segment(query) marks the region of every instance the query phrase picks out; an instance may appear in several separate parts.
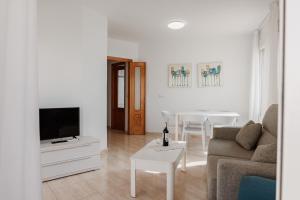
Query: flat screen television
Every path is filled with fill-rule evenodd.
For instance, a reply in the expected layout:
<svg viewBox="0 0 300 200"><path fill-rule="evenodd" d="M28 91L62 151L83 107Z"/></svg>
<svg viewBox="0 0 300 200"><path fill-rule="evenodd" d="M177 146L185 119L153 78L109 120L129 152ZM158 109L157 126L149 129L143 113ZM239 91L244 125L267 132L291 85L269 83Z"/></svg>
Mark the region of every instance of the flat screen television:
<svg viewBox="0 0 300 200"><path fill-rule="evenodd" d="M60 138L75 137L80 135L80 111L79 107L72 107L70 108L43 108L39 110L39 114L40 134L40 139L43 140L56 139Z"/></svg>

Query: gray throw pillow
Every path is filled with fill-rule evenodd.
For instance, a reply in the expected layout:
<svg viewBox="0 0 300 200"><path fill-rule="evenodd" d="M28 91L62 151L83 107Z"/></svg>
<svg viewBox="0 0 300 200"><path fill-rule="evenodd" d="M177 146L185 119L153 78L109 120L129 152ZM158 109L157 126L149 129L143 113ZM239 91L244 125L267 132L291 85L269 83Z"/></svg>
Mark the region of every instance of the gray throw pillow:
<svg viewBox="0 0 300 200"><path fill-rule="evenodd" d="M249 121L244 127L242 127L236 137L236 142L242 146L244 148L248 150L252 150L256 145L259 138L260 138L261 134L262 125L259 123L254 123L253 121Z"/></svg>
<svg viewBox="0 0 300 200"><path fill-rule="evenodd" d="M256 149L251 159L252 161L259 162L272 163L276 163L277 157L277 144L268 144L264 145L259 145Z"/></svg>

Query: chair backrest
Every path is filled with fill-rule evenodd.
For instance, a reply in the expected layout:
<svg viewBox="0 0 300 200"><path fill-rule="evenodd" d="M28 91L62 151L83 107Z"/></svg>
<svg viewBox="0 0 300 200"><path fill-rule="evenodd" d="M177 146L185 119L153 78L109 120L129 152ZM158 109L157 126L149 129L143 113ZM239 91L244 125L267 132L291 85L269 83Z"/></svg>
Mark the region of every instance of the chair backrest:
<svg viewBox="0 0 300 200"><path fill-rule="evenodd" d="M163 123L167 122L169 126L170 125L171 126L175 124L175 114L170 112L170 111L163 110L162 112L161 110L161 114L163 122Z"/></svg>
<svg viewBox="0 0 300 200"><path fill-rule="evenodd" d="M182 115L180 118L180 119L183 123L183 124L191 122L189 123L202 124L204 123L206 119L205 117L200 115L195 115L197 114L193 115L192 114L190 115Z"/></svg>
<svg viewBox="0 0 300 200"><path fill-rule="evenodd" d="M208 118L207 118L209 123L212 125L218 125L231 126L233 123L235 119L235 117L221 116L208 116Z"/></svg>
<svg viewBox="0 0 300 200"><path fill-rule="evenodd" d="M161 114L164 122L168 122L170 119L171 113L169 111L163 110L165 111L161 111Z"/></svg>

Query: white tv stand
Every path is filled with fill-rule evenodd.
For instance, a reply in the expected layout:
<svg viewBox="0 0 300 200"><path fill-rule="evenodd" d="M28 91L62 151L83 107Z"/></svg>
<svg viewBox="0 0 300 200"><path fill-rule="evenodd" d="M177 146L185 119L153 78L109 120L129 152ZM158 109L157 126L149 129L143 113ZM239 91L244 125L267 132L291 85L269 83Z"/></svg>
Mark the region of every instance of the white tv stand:
<svg viewBox="0 0 300 200"><path fill-rule="evenodd" d="M42 180L46 181L71 175L84 172L89 171L100 169L101 162L100 161L100 140L92 137L82 136L77 139L68 142L52 144L51 141L42 141L40 146L41 158L41 170Z"/></svg>

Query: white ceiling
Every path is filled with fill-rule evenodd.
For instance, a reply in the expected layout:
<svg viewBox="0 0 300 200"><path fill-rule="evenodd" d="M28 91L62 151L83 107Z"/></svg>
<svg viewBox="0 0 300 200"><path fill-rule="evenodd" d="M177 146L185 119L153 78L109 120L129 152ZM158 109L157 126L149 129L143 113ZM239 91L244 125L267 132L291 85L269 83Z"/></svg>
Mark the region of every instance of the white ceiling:
<svg viewBox="0 0 300 200"><path fill-rule="evenodd" d="M158 40L172 37L177 38L187 37L192 38L211 35L222 35L247 34L256 29L267 14L269 10L269 5L272 0L91 0L88 5L107 16L108 20L108 33L109 37L133 41L148 40ZM166 24L173 19L184 19L187 23L185 28L179 31L169 30Z"/></svg>

